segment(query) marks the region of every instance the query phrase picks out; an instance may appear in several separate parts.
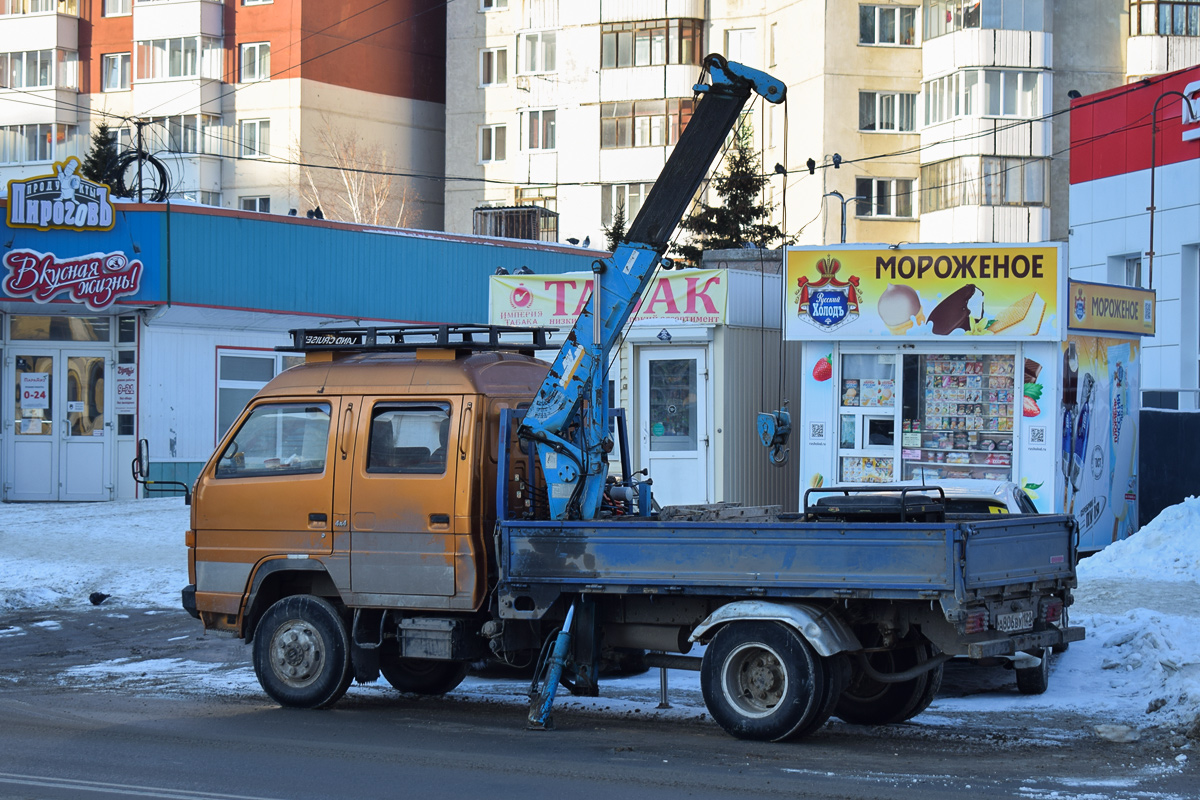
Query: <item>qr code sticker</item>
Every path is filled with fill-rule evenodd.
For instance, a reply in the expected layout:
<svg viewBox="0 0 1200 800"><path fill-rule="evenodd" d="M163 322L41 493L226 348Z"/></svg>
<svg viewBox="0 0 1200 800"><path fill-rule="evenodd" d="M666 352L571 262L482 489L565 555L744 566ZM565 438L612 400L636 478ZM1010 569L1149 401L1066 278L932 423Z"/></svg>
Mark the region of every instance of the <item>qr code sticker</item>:
<svg viewBox="0 0 1200 800"><path fill-rule="evenodd" d="M1031 444L1046 444L1046 427L1030 427L1030 440Z"/></svg>
<svg viewBox="0 0 1200 800"><path fill-rule="evenodd" d="M825 423L821 422L810 422L810 439L817 440L823 440L825 437Z"/></svg>
<svg viewBox="0 0 1200 800"><path fill-rule="evenodd" d="M1143 320L1147 321L1147 325L1153 317L1153 300L1143 300Z"/></svg>

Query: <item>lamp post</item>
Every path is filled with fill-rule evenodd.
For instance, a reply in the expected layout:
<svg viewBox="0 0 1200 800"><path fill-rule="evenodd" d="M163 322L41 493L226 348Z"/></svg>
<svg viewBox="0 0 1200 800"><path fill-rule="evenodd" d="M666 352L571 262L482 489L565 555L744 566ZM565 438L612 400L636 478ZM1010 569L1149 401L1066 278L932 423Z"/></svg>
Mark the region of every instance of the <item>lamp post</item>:
<svg viewBox="0 0 1200 800"><path fill-rule="evenodd" d="M822 198L832 196L838 199L841 203L841 237L840 241L844 244L846 241L846 206L849 202L870 199L863 196L856 196L849 198L844 198L839 191L835 190L825 194Z"/></svg>
<svg viewBox="0 0 1200 800"><path fill-rule="evenodd" d="M1146 254L1148 261L1148 288L1153 289L1154 241L1154 217L1156 209L1155 195L1156 175L1156 148L1159 105L1166 98L1172 96L1178 96L1186 106L1188 114L1193 120L1197 118L1196 111L1190 99L1180 91L1169 90L1160 95L1153 106L1152 117L1150 175L1150 204L1147 209L1149 213L1149 245Z"/></svg>

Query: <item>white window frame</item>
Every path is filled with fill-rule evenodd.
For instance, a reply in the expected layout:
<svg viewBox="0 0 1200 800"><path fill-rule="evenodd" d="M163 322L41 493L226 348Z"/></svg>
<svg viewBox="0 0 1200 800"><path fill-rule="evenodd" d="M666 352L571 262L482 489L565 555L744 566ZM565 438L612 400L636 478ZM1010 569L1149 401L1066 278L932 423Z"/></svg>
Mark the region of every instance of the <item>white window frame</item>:
<svg viewBox="0 0 1200 800"><path fill-rule="evenodd" d="M15 125L0 126L0 164L21 164L63 161L68 157L81 155L81 144L78 126L61 123L31 123ZM28 158L31 142L35 151L33 158Z"/></svg>
<svg viewBox="0 0 1200 800"><path fill-rule="evenodd" d="M865 133L915 133L917 129L916 121L917 93L878 91L859 91L859 131ZM863 127L862 110L865 96L869 96L873 99L874 109L874 128ZM901 127L907 115L909 127ZM890 116L891 120L884 120L885 116ZM909 106L906 113L904 106Z"/></svg>
<svg viewBox="0 0 1200 800"><path fill-rule="evenodd" d="M725 54L728 59L743 64L759 63L758 54L759 49L758 32L757 28L732 28L724 30L724 40Z"/></svg>
<svg viewBox="0 0 1200 800"><path fill-rule="evenodd" d="M523 151L532 152L548 152L556 150L557 137L556 132L556 108L542 108L524 110L521 114L521 143ZM535 119L537 120L538 134L538 146L532 146L529 134ZM550 145L545 147L547 114L553 115L549 122L551 129L549 138L553 139Z"/></svg>
<svg viewBox="0 0 1200 800"><path fill-rule="evenodd" d="M131 15L132 11L132 0L104 0L102 14L105 18Z"/></svg>
<svg viewBox="0 0 1200 800"><path fill-rule="evenodd" d="M483 87L508 85L508 47L495 47L493 48L484 48L480 50L479 71L479 86ZM492 80L487 79L490 70Z"/></svg>
<svg viewBox="0 0 1200 800"><path fill-rule="evenodd" d="M520 74L545 74L557 72L557 30L540 30L520 33L519 40ZM548 52L551 58L546 58Z"/></svg>
<svg viewBox="0 0 1200 800"><path fill-rule="evenodd" d="M855 203L855 217L860 218L883 219L897 219L906 220L914 218L913 199L916 181L911 179L897 178L879 178L868 176L862 176L856 179L856 195L861 195L859 188L859 182L868 180L872 182L872 191L867 201L860 200ZM904 193L908 195L909 214L905 215L896 214L897 197ZM881 196L888 197L888 207L885 213L878 213L876 199ZM897 193L897 186L902 183L908 183L907 192Z"/></svg>
<svg viewBox="0 0 1200 800"><path fill-rule="evenodd" d="M281 354L250 348L226 347L217 347L216 390L215 394L216 406L214 447L226 431L222 429L221 389L243 390L251 392L251 397L265 386L270 379L262 381L222 379L222 361L226 358L250 358L270 360L272 365L272 379L289 367L303 362L303 356ZM227 417L229 426L233 424L245 406L244 403Z"/></svg>
<svg viewBox="0 0 1200 800"><path fill-rule="evenodd" d="M508 0L480 0L479 12L488 12L504 10L508 9Z"/></svg>
<svg viewBox="0 0 1200 800"><path fill-rule="evenodd" d="M275 0L241 0L241 4L245 6L272 4Z"/></svg>
<svg viewBox="0 0 1200 800"><path fill-rule="evenodd" d="M997 69L965 69L922 84L925 105L924 122L927 127L961 117L995 117L1033 119L1042 116L1042 72L1037 70ZM991 103L994 95L997 102Z"/></svg>
<svg viewBox="0 0 1200 800"><path fill-rule="evenodd" d="M270 213L270 196L259 196L239 196L238 201L238 210L245 211L260 213ZM252 205L253 207L247 207Z"/></svg>
<svg viewBox="0 0 1200 800"><path fill-rule="evenodd" d="M254 42L252 43L244 43L240 46L239 61L239 83L261 82L270 80L271 76L270 57L270 42ZM248 70L246 65L252 65L252 69Z"/></svg>
<svg viewBox="0 0 1200 800"><path fill-rule="evenodd" d="M861 4L859 8L860 14L860 24L858 45L866 47L919 47L918 36L919 25L918 16L918 8L914 6L904 6ZM869 8L873 13L873 35L874 41L866 42L862 40L862 16ZM883 27L882 22L884 15L889 15L893 18L892 27L895 34L895 41L880 41L880 32ZM912 16L912 34L911 41L905 42L902 34L903 12L910 12Z"/></svg>
<svg viewBox="0 0 1200 800"><path fill-rule="evenodd" d="M130 52L121 53L103 54L102 59L102 68L101 79L103 92L129 91L131 87L132 71L132 56ZM116 86L110 85L109 80L110 72L115 61L118 74L118 82Z"/></svg>
<svg viewBox="0 0 1200 800"><path fill-rule="evenodd" d="M506 161L507 157L507 126L504 122L480 126L478 151L479 163L494 163ZM499 139L499 146L497 146L497 132L501 132Z"/></svg>
<svg viewBox="0 0 1200 800"><path fill-rule="evenodd" d="M238 122L238 148L239 158L248 159L262 159L270 157L268 151L270 145L270 119L243 119ZM248 140L247 131L253 131L253 140ZM264 143L262 134L264 130L266 134Z"/></svg>
<svg viewBox="0 0 1200 800"><path fill-rule="evenodd" d="M160 81L210 79L222 79L223 44L221 38L205 36L185 36L138 40L134 41L134 73L137 81ZM174 69L173 61L177 52L179 53L178 70ZM189 60L194 61L194 69L189 64Z"/></svg>
<svg viewBox="0 0 1200 800"><path fill-rule="evenodd" d="M1142 280L1143 274L1143 261L1141 255L1125 257L1123 281L1124 285L1136 288L1142 288L1143 284Z"/></svg>
<svg viewBox="0 0 1200 800"><path fill-rule="evenodd" d="M626 229L637 215L650 191L653 186L653 182L630 182L626 183L601 184L601 194L602 212L601 217L602 225L607 228L611 226L618 206L624 206ZM637 198L635 203L632 198Z"/></svg>

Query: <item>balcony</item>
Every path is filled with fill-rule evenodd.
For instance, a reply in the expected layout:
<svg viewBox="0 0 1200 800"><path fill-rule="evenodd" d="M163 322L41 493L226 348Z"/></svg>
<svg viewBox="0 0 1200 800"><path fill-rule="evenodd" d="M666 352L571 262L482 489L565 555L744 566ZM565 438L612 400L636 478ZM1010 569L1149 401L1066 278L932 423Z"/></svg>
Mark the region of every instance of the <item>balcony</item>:
<svg viewBox="0 0 1200 800"><path fill-rule="evenodd" d="M50 12L49 13L12 15L0 16L0 40L6 43L0 50L8 51L15 50L19 47L23 50L53 49L78 50L78 39L79 21L78 17L70 14Z"/></svg>
<svg viewBox="0 0 1200 800"><path fill-rule="evenodd" d="M133 6L133 39L140 40L195 35L219 37L223 35L223 22L224 4L216 0L137 0Z"/></svg>

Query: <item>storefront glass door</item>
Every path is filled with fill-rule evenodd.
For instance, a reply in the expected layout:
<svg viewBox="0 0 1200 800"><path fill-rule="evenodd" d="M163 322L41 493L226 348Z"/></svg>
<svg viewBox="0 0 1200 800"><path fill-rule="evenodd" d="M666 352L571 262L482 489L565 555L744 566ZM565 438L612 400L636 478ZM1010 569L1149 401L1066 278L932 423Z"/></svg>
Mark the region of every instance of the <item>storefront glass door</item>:
<svg viewBox="0 0 1200 800"><path fill-rule="evenodd" d="M707 449L707 374L704 348L667 348L648 348L640 350L638 375L639 393L640 464L648 469L654 482L654 496L662 506L708 502Z"/></svg>
<svg viewBox="0 0 1200 800"><path fill-rule="evenodd" d="M10 430L11 453L5 499L15 501L77 501L110 499L108 468L112 433L105 416L105 384L107 355L100 353L75 352L65 348L41 350L17 345L14 349L12 378L14 391L6 427Z"/></svg>

